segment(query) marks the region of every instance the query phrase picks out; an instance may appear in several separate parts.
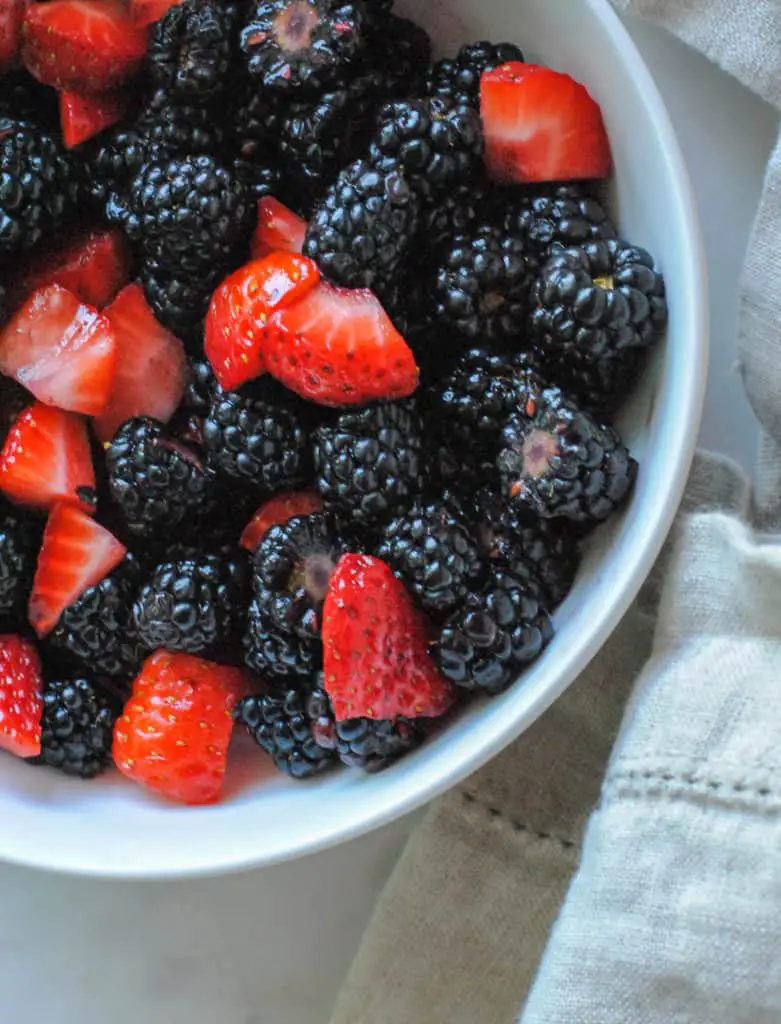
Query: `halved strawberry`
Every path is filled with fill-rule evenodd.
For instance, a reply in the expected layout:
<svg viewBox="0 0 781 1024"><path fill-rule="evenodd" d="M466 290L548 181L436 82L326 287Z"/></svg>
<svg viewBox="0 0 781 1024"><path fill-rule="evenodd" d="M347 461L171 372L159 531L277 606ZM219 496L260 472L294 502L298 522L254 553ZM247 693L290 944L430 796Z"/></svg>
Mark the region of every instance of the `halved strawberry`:
<svg viewBox="0 0 781 1024"><path fill-rule="evenodd" d="M60 117L63 138L66 148L73 148L107 128L119 122L126 115L129 105L128 94L117 91L97 94L86 94L73 91L61 91L60 96Z"/></svg>
<svg viewBox="0 0 781 1024"><path fill-rule="evenodd" d="M169 8L182 2L182 0L131 0L131 14L135 25L139 27L145 27L161 19L165 14Z"/></svg>
<svg viewBox="0 0 781 1024"><path fill-rule="evenodd" d="M34 292L52 284L58 284L72 292L83 302L100 309L109 303L129 280L131 256L124 232L118 227L92 229L82 234L63 248L51 250L26 261L16 272L10 287L10 304L13 308Z"/></svg>
<svg viewBox="0 0 781 1024"><path fill-rule="evenodd" d="M41 749L41 718L43 710L43 681L40 661L36 646L30 641L15 635L0 636L0 747L22 758L38 757Z"/></svg>
<svg viewBox="0 0 781 1024"><path fill-rule="evenodd" d="M87 430L83 418L37 402L23 412L15 421L8 434L0 456L0 491L16 502L38 508L47 509L60 500L74 502L90 512L93 508L96 483Z"/></svg>
<svg viewBox="0 0 781 1024"><path fill-rule="evenodd" d="M273 313L295 302L317 286L320 276L316 263L306 258L292 253L276 252L260 260L250 262L229 276L215 292L205 321L205 353L221 386L228 391L264 373L263 352L268 325Z"/></svg>
<svg viewBox="0 0 781 1024"><path fill-rule="evenodd" d="M0 76L6 73L15 65L21 41L21 31L28 0L0 0Z"/></svg>
<svg viewBox="0 0 781 1024"><path fill-rule="evenodd" d="M268 332L265 342L265 362L267 371L302 397L326 406L364 405L372 401L403 398L415 391L419 382L419 373L413 353L371 291L343 289L321 282L320 286L298 302L279 312L273 317L277 330Z"/></svg>
<svg viewBox="0 0 781 1024"><path fill-rule="evenodd" d="M22 28L22 58L26 67L42 83L61 89L100 93L112 90L125 82L138 71L146 55L147 33L135 25L126 7L116 0L49 0L44 3L32 3L27 10Z"/></svg>
<svg viewBox="0 0 781 1024"><path fill-rule="evenodd" d="M295 516L304 516L322 511L324 504L320 495L313 491L295 491L279 493L261 506L243 532L240 539L240 546L253 553L263 537L272 526L285 523Z"/></svg>
<svg viewBox="0 0 781 1024"><path fill-rule="evenodd" d="M257 225L251 244L251 252L253 259L258 259L277 251L302 253L307 227L306 222L274 197L269 196L260 199L258 203L258 216Z"/></svg>
<svg viewBox="0 0 781 1024"><path fill-rule="evenodd" d="M452 705L454 697L450 684L438 671L428 653L428 626L406 589L384 562L372 556L349 554L342 557L331 577L323 611L323 663L324 681L337 721L362 717L380 720L441 716Z"/></svg>
<svg viewBox="0 0 781 1024"><path fill-rule="evenodd" d="M568 75L543 67L511 61L483 74L481 81L481 110L485 139L485 159L490 178L500 183L539 182L602 178L608 176L611 165L611 150L600 108L583 86Z"/></svg>
<svg viewBox="0 0 781 1024"><path fill-rule="evenodd" d="M187 360L182 342L162 326L156 319L144 296L142 288L136 283L126 286L105 312L113 329L117 345L117 360L113 386L106 409L93 423L100 441L109 442L123 423L136 416L147 416L165 424L170 420L180 403L187 384Z"/></svg>
<svg viewBox="0 0 781 1024"><path fill-rule="evenodd" d="M77 600L86 589L100 582L123 560L127 550L110 532L81 510L68 503L57 503L51 511L44 533L31 593L28 611L29 622L40 639L53 629L63 611Z"/></svg>

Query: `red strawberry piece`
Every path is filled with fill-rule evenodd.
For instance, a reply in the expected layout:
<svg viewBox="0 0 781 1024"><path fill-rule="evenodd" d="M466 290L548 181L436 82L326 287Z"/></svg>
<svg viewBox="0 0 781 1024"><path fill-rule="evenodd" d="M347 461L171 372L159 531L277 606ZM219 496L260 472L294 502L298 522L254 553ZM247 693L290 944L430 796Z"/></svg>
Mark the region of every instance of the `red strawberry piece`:
<svg viewBox="0 0 781 1024"><path fill-rule="evenodd" d="M139 27L145 27L158 21L163 17L169 8L182 2L182 0L131 0L131 14L134 24Z"/></svg>
<svg viewBox="0 0 781 1024"><path fill-rule="evenodd" d="M0 747L24 759L39 756L41 749L41 719L43 708L43 682L40 661L36 647L30 641L14 635L0 636Z"/></svg>
<svg viewBox="0 0 781 1024"><path fill-rule="evenodd" d="M485 158L490 177L499 183L540 182L603 178L609 174L611 163L610 145L600 108L583 86L568 75L543 67L515 62L511 62L483 74L481 81L481 109L485 140Z"/></svg>
<svg viewBox="0 0 781 1024"><path fill-rule="evenodd" d="M28 608L29 622L40 639L54 628L62 612L77 600L86 589L100 582L123 560L127 549L107 530L79 508L64 502L54 506L47 522L39 555Z"/></svg>
<svg viewBox="0 0 781 1024"><path fill-rule="evenodd" d="M24 386L39 400L62 409L97 416L106 408L112 387L116 362L116 342L109 319L92 307L82 303L76 295L59 285L51 285L37 291L23 304L0 334L0 371Z"/></svg>
<svg viewBox="0 0 781 1024"><path fill-rule="evenodd" d="M302 256L283 252L277 252L263 259L248 263L227 278L215 292L205 321L205 353L221 386L228 391L264 373L263 349L270 319L275 312L300 299L317 286L320 276L316 263Z"/></svg>
<svg viewBox="0 0 781 1024"><path fill-rule="evenodd" d="M135 682L132 696L114 727L113 758L119 770L129 778L177 802L189 805L211 804L219 800L225 773L228 749L233 727L232 709L247 690L244 672L187 655L159 651L148 658Z"/></svg>
<svg viewBox="0 0 781 1024"><path fill-rule="evenodd" d="M15 65L21 41L21 32L28 0L0 0L0 76L6 73Z"/></svg>
<svg viewBox="0 0 781 1024"><path fill-rule="evenodd" d="M25 505L45 509L60 501L71 501L90 511L94 505L95 478L86 426L83 418L37 402L24 411L15 421L8 434L0 456L0 491L13 500Z"/></svg>
<svg viewBox="0 0 781 1024"><path fill-rule="evenodd" d="M11 306L17 305L34 292L53 284L58 284L72 292L84 303L101 308L109 303L130 278L130 252L124 234L119 227L91 229L65 247L49 251L23 264L16 273L11 288Z"/></svg>
<svg viewBox="0 0 781 1024"><path fill-rule="evenodd" d="M102 442L110 441L120 426L130 418L145 415L165 424L171 419L182 399L187 384L187 360L182 342L168 331L157 321L138 283L126 286L105 312L113 329L117 345L117 361L113 386L106 410L94 421L94 429Z"/></svg>
<svg viewBox="0 0 781 1024"><path fill-rule="evenodd" d="M140 68L147 51L147 33L134 24L128 10L117 0L49 0L44 3L32 3L27 10L22 29L22 58L29 71L42 83L60 89L102 93L113 90L131 78Z"/></svg>
<svg viewBox="0 0 781 1024"><path fill-rule="evenodd" d="M62 91L60 95L60 118L64 143L67 148L73 148L107 128L119 122L126 115L129 105L128 95L121 92L115 92L96 94L86 94L73 91Z"/></svg>
<svg viewBox="0 0 781 1024"><path fill-rule="evenodd" d="M373 401L406 397L416 390L419 382L419 373L413 353L371 291L342 289L323 283L299 302L277 313L274 318L278 330L268 332L265 343L265 362L267 371L302 397L326 406L363 405Z"/></svg>
<svg viewBox="0 0 781 1024"><path fill-rule="evenodd" d="M253 259L258 259L277 251L302 253L308 223L272 196L259 199L257 226L252 240L251 251Z"/></svg>
<svg viewBox="0 0 781 1024"><path fill-rule="evenodd" d="M291 492L280 493L262 505L257 511L241 535L240 545L250 552L254 551L271 526L284 524L294 517L308 515L322 511L324 504L320 495L312 491Z"/></svg>
<svg viewBox="0 0 781 1024"><path fill-rule="evenodd" d="M404 586L385 563L371 556L348 554L342 557L331 577L323 612L323 662L325 685L337 720L364 717L379 720L391 720L400 716L411 718L440 716L453 704L454 696L448 682L441 676L428 653L428 623L416 608Z"/></svg>

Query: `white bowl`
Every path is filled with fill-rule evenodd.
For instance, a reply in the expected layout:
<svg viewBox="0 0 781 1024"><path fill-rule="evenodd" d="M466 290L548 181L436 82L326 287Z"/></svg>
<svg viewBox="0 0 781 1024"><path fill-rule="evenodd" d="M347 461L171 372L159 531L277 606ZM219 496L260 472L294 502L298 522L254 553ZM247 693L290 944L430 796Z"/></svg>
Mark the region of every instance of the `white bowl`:
<svg viewBox="0 0 781 1024"><path fill-rule="evenodd" d="M257 767L263 756L238 756L224 804L204 809L185 809L157 800L114 774L89 785L3 757L0 767L0 858L28 866L95 876L150 878L210 874L272 863L322 849L381 825L433 798L477 769L525 730L566 688L600 648L624 614L650 570L671 524L691 462L703 398L707 355L706 288L703 254L686 170L663 103L635 47L605 0L399 0L399 10L423 22L443 52L482 38L517 41L529 58L568 72L585 83L603 108L616 162L615 209L624 235L654 252L666 276L671 313L668 338L619 423L641 466L637 489L623 517L601 531L589 553L573 593L557 616L557 638L537 664L505 696L473 706L433 741L377 777L344 770L308 784L295 783Z"/></svg>

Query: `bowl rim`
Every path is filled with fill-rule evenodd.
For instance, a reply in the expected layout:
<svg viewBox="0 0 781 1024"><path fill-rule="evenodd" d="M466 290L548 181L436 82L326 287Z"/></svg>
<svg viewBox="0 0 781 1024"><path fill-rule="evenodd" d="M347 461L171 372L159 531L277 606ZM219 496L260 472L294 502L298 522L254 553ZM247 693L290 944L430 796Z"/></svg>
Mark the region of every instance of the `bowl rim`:
<svg viewBox="0 0 781 1024"><path fill-rule="evenodd" d="M684 265L687 278L680 292L686 299L679 311L682 332L689 340L676 375L677 393L670 397L677 409L674 431L682 439L672 456L664 486L648 501L648 529L622 565L622 578L612 601L601 613L586 642L570 652L564 652L555 683L539 693L524 715L513 716L467 755L428 776L416 775L416 785L387 786L369 812L354 816L344 815L303 835L265 845L259 841L255 851L235 850L227 840L219 855L156 867L144 863L135 868L125 862L115 864L89 855L76 864L69 857L65 864L56 847L1 850L0 858L5 863L76 876L110 879L141 880L183 879L234 873L295 859L339 845L407 815L463 781L511 743L561 695L592 660L626 614L659 555L681 501L694 454L706 390L709 340L707 271L704 247L690 177L667 109L650 72L623 23L606 0L585 0L618 50L622 51L636 82L640 85L656 129L670 175L679 185L673 197L676 218L689 253Z"/></svg>

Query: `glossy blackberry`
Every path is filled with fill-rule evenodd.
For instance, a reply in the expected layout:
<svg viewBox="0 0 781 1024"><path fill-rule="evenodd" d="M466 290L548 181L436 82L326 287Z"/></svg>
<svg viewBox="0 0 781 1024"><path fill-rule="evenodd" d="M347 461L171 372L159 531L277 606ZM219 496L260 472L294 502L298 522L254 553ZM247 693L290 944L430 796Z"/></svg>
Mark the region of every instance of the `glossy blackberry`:
<svg viewBox="0 0 781 1024"><path fill-rule="evenodd" d="M262 158L257 162L252 159L239 159L234 164L234 169L240 176L253 200L258 200L267 196L274 196L282 201L296 212L300 212L300 205L297 198L290 195L290 188L281 168L272 162L273 157Z"/></svg>
<svg viewBox="0 0 781 1024"><path fill-rule="evenodd" d="M488 186L481 176L472 181L438 193L424 205L421 215L420 244L424 247L426 254L435 253L456 236L468 234L484 213L487 201Z"/></svg>
<svg viewBox="0 0 781 1024"><path fill-rule="evenodd" d="M138 173L147 158L146 141L138 128L132 126L115 128L101 134L94 140L87 143L84 152L86 175L88 179L88 187L93 199L105 206L112 196L116 202L120 197L126 202L129 183L133 176Z"/></svg>
<svg viewBox="0 0 781 1024"><path fill-rule="evenodd" d="M322 662L322 647L319 641L279 630L272 621L268 611L253 599L249 606L244 645L245 661L248 667L265 678L284 681L309 680Z"/></svg>
<svg viewBox="0 0 781 1024"><path fill-rule="evenodd" d="M392 519L384 528L376 554L389 565L416 598L423 609L431 615L438 618L456 608L474 586L482 571L482 564L477 547L471 535L467 518L460 510L440 499L417 502L407 514Z"/></svg>
<svg viewBox="0 0 781 1024"><path fill-rule="evenodd" d="M125 223L125 231L138 244L144 255L172 273L184 274L201 274L230 263L237 248L247 242L251 226L252 211L248 192L242 179L209 155L196 155L145 164L130 184L129 215Z"/></svg>
<svg viewBox="0 0 781 1024"><path fill-rule="evenodd" d="M340 414L334 423L321 425L313 435L316 486L324 500L326 511L332 511L361 526L374 527L383 519L409 509L416 497L422 493L426 470L423 421L413 402L380 404Z"/></svg>
<svg viewBox="0 0 781 1024"><path fill-rule="evenodd" d="M310 220L304 246L304 254L317 262L323 274L336 284L351 288L368 288L391 279L397 271L418 229L419 217L419 201L402 173L392 170L386 173L378 171L367 161L359 160L341 172Z"/></svg>
<svg viewBox="0 0 781 1024"><path fill-rule="evenodd" d="M70 678L47 681L44 692L44 704L41 725L41 754L36 763L48 765L67 774L87 779L92 778L103 772L110 765L114 723L121 710L120 704L105 690L84 678Z"/></svg>
<svg viewBox="0 0 781 1024"><path fill-rule="evenodd" d="M189 414L205 417L208 413L216 393L221 390L210 364L205 358L191 357L189 361L187 385L181 407Z"/></svg>
<svg viewBox="0 0 781 1024"><path fill-rule="evenodd" d="M201 554L196 557L161 563L139 591L132 608L132 624L140 643L150 651L161 648L195 654L214 652L229 644L243 631L245 610L248 603L246 565L242 559L230 560L217 555Z"/></svg>
<svg viewBox="0 0 781 1024"><path fill-rule="evenodd" d="M519 235L506 233L501 226L483 222L474 227L470 232L457 236L444 246L435 269L432 291L436 312L441 321L466 340L499 345L510 345L517 350L525 335L529 290L532 279L524 241Z"/></svg>
<svg viewBox="0 0 781 1024"><path fill-rule="evenodd" d="M140 580L141 570L135 558L129 553L115 570L98 583L86 589L75 602L63 611L54 628L47 638L47 644L53 649L69 656L79 664L81 670L118 678L129 683L140 668L143 657L131 624L131 605Z"/></svg>
<svg viewBox="0 0 781 1024"><path fill-rule="evenodd" d="M240 43L249 74L270 91L283 92L297 90L315 93L337 78L344 76L347 69L362 57L366 47L368 28L366 8L362 0L255 0L249 4L246 20L240 35Z"/></svg>
<svg viewBox="0 0 781 1024"><path fill-rule="evenodd" d="M195 514L209 499L213 482L193 452L186 448L159 423L151 419L139 417L127 421L116 434L106 452L106 462L111 496L121 512L127 529L134 534L154 539L162 533L170 537L170 531Z"/></svg>
<svg viewBox="0 0 781 1024"><path fill-rule="evenodd" d="M570 524L563 521L540 519L510 507L497 488L487 487L478 492L473 502L473 528L479 551L485 561L521 577L533 576L541 586L546 607L552 611L560 605L571 589L580 563L579 542Z"/></svg>
<svg viewBox="0 0 781 1024"><path fill-rule="evenodd" d="M177 156L182 157L195 154L218 154L223 146L224 132L219 116L213 106L195 102L174 101L167 92L160 91L154 95L137 120L136 126L148 159L160 162Z"/></svg>
<svg viewBox="0 0 781 1024"><path fill-rule="evenodd" d="M388 721L381 721L365 718L356 718L335 723L336 737L336 750L342 763L349 767L362 769L369 773L375 773L386 768L399 758L421 744L427 734L427 727L420 721L399 718Z"/></svg>
<svg viewBox="0 0 781 1024"><path fill-rule="evenodd" d="M174 270L169 272L153 261L140 265L139 277L145 296L157 319L169 330L186 343L193 341L200 344L202 340L201 328L214 292L226 275L222 268L218 266L214 271L205 270L196 276Z"/></svg>
<svg viewBox="0 0 781 1024"><path fill-rule="evenodd" d="M297 688L288 690L248 696L237 704L234 713L236 720L245 727L257 744L271 756L277 768L296 779L305 779L321 773L339 764L339 758L335 751L336 741L327 695L322 691L316 691L311 694Z"/></svg>
<svg viewBox="0 0 781 1024"><path fill-rule="evenodd" d="M434 649L435 659L444 676L461 689L490 696L502 692L516 680L519 673L539 656L552 637L553 627L536 587L508 570L496 569L491 572L487 581L479 591L470 594L462 606L444 623Z"/></svg>
<svg viewBox="0 0 781 1024"><path fill-rule="evenodd" d="M172 97L200 100L214 99L225 87L232 54L232 37L236 16L234 8L218 0L184 0L170 8L152 28L148 52L148 67L151 80L157 87L162 88Z"/></svg>
<svg viewBox="0 0 781 1024"><path fill-rule="evenodd" d="M203 425L203 441L211 466L219 473L229 477L251 483L259 490L271 493L300 484L306 479L308 468L308 437L295 405L284 402L277 391L261 383L246 386L237 391L217 393Z"/></svg>
<svg viewBox="0 0 781 1024"><path fill-rule="evenodd" d="M8 632L27 627L27 603L31 589L42 532L40 524L4 500L0 500L0 630Z"/></svg>
<svg viewBox="0 0 781 1024"><path fill-rule="evenodd" d="M46 237L58 231L75 212L79 195L79 177L74 161L64 150L55 136L46 134L30 125L7 122L0 132L0 257L9 257L35 247Z"/></svg>
<svg viewBox="0 0 781 1024"><path fill-rule="evenodd" d="M511 61L523 61L523 54L518 47L510 43L493 44L485 41L463 46L455 58L443 59L436 63L431 70L426 82L427 94L474 104L479 104L480 79L484 72Z"/></svg>
<svg viewBox="0 0 781 1024"><path fill-rule="evenodd" d="M524 509L544 518L563 518L579 522L598 522L607 519L627 497L635 481L637 466L613 427L600 424L556 387L530 386L522 404L502 431L502 449L497 460L506 499L520 509Z"/></svg>
<svg viewBox="0 0 781 1024"><path fill-rule="evenodd" d="M378 114L378 122L370 152L372 161L387 160L404 171L409 181L422 193L428 194L431 189L439 191L469 181L482 167L483 138L480 116L473 106L434 97L399 101L382 106Z"/></svg>

